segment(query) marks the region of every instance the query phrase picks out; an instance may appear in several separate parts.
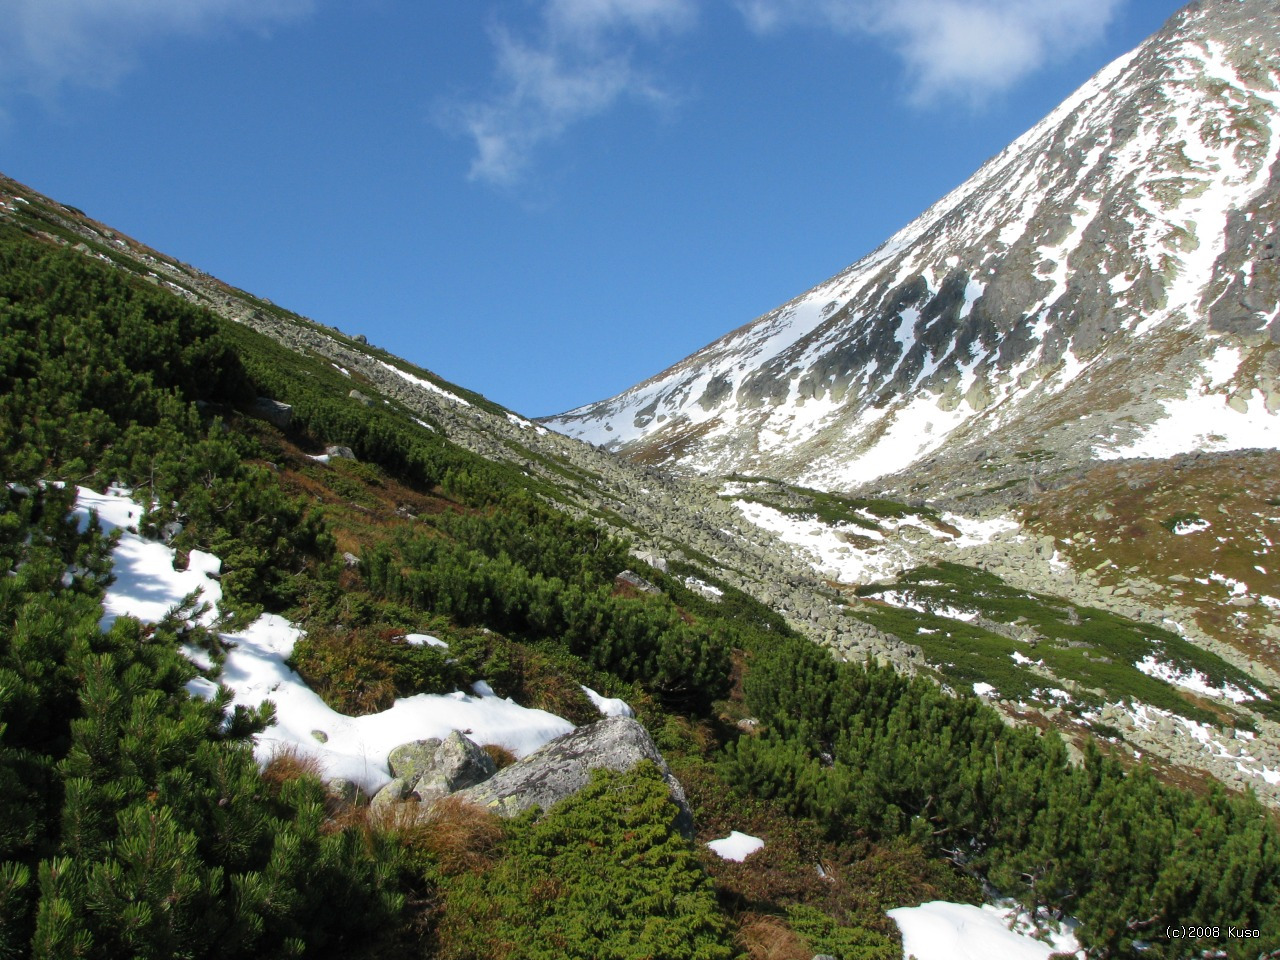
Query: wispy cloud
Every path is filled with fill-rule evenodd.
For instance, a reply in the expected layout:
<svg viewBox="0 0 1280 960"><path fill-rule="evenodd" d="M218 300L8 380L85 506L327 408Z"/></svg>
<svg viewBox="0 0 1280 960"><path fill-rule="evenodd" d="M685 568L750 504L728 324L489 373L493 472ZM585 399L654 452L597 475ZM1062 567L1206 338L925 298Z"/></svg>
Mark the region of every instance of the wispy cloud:
<svg viewBox="0 0 1280 960"><path fill-rule="evenodd" d="M65 85L110 86L133 66L141 48L149 42L176 35L192 36L227 27L261 28L309 12L313 0L0 0L4 24L0 32L0 97L22 92L48 97Z"/></svg>
<svg viewBox="0 0 1280 960"><path fill-rule="evenodd" d="M518 36L504 25L492 30L496 53L496 92L487 99L456 105L446 111L446 124L464 132L475 142L476 154L470 169L470 178L500 185L517 183L538 146L563 134L571 126L604 112L625 98L658 103L668 97L662 85L637 63L636 46L656 43L691 29L697 20L698 0L547 0L531 36Z"/></svg>
<svg viewBox="0 0 1280 960"><path fill-rule="evenodd" d="M912 100L919 105L959 99L975 105L1010 88L1047 63L1067 57L1099 40L1123 0L737 0L737 5L750 26L761 34L793 26L817 27L848 35L862 35L887 42L904 62L910 77Z"/></svg>

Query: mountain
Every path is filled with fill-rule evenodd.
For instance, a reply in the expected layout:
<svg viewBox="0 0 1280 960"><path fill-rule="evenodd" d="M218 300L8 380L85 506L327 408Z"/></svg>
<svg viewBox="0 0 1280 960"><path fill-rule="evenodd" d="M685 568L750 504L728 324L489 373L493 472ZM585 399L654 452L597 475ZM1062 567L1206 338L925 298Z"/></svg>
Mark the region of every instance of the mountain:
<svg viewBox="0 0 1280 960"><path fill-rule="evenodd" d="M629 539L632 566L652 582L667 579L712 601L730 589L772 608L793 630L855 662L871 657L965 691L977 685L1010 718L1040 715L1080 745L1085 729L1124 730L1126 742L1194 778L1209 774L1280 803L1280 719L1268 706L1269 691L1280 691L1280 579L1269 570L1268 544L1280 540L1280 522L1271 514L1277 460L1223 452L1214 463L1160 462L1153 475L1115 463L1043 476L1054 487L1013 508L1008 497L1026 493L1026 471L1051 464L1049 453L1017 451L1010 466L1021 480L1007 481L981 463L975 476L995 493L938 501L928 481L911 477L910 495L900 499L841 497L775 480L702 478L629 461L546 428L343 331L319 324L215 279L11 180L0 178L0 221L131 275L285 347L273 366L308 358L303 409L323 396L332 407L317 427L311 416L289 430L324 436L325 444L287 446L306 474L305 489L319 481L303 454L323 456L326 445L349 445L360 459L387 455L375 437L395 428L510 470L536 497ZM893 586L904 576L939 563L984 570L1009 588L1040 596L1040 636L1068 652L1059 661L1023 646L1028 612L994 608L957 579L949 597L919 595L918 585ZM391 503L382 492L372 523L394 525L423 504L407 494ZM1081 633L1072 624L1092 608L1120 618ZM338 539L354 557L371 535L362 523ZM1137 646L1111 650L1116 622L1143 637ZM296 383L271 387L270 396L294 404ZM950 642L953 635L977 639L960 659ZM1081 651L1116 664L1100 673ZM341 485L316 495L337 507ZM356 415L373 417L381 426L355 429ZM453 474L484 476L480 467L454 466ZM327 484L341 481L340 464L323 475Z"/></svg>
<svg viewBox="0 0 1280 960"><path fill-rule="evenodd" d="M1026 457L1034 455L1043 474L1108 459L1280 445L1280 274L1275 249L1280 193L1280 6L1272 0L1201 0L1187 6L1141 46L1107 66L1044 119L909 225L845 271L621 394L545 420L547 426L641 461L710 474L755 473L829 490L914 488L936 498L1027 476Z"/></svg>
<svg viewBox="0 0 1280 960"><path fill-rule="evenodd" d="M952 929L978 929L993 958L1026 950L1006 925L1053 934L1045 905L1079 920L1075 940L1094 957L1125 955L1138 939L1171 957L1186 954L1179 924L1192 924L1197 951L1242 957L1280 948L1280 840L1262 804L1280 804L1280 681L1254 648L1230 640L1279 599L1258 590L1248 516L1273 522L1275 457L1227 453L1169 463L1184 482L1115 463L1100 490L1063 483L1032 513L987 514L883 497L841 496L771 479L674 477L555 433L342 330L318 324L179 262L20 184L0 177L0 704L0 956L330 957L849 956L896 960L922 914L885 911L928 900L978 900L992 886L1021 902L1000 912L934 903ZM1191 607L1157 607L1140 564L1176 547L1188 606L1230 590L1226 641ZM505 765L500 796L484 809L441 795ZM596 723L631 708L638 722ZM499 820L536 800L550 808ZM1223 916L1251 933L1234 941Z"/></svg>

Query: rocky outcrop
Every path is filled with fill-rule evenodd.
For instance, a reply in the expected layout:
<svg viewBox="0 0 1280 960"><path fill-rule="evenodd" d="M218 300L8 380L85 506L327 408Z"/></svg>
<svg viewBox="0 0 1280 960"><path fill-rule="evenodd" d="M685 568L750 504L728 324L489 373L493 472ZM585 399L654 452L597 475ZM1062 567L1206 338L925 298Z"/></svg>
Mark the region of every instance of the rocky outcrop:
<svg viewBox="0 0 1280 960"><path fill-rule="evenodd" d="M632 718L614 717L578 729L549 743L538 751L502 770L481 785L459 792L458 796L492 810L503 817L513 817L533 807L547 809L582 789L588 783L592 769L606 769L623 772L646 760L654 763L662 773L679 812L676 827L686 835L692 835L692 818L684 792L644 727Z"/></svg>

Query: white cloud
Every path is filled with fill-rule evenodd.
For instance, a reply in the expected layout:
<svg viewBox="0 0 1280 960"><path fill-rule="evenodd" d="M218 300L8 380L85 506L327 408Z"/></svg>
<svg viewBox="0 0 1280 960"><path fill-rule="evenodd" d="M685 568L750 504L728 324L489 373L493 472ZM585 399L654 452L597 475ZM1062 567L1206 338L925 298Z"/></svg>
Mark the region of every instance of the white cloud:
<svg viewBox="0 0 1280 960"><path fill-rule="evenodd" d="M975 104L1008 89L1045 64L1070 55L1098 40L1123 0L735 0L743 16L754 31L769 32L791 26L819 27L850 35L864 35L887 42L904 61L911 78L913 100L921 104L956 98Z"/></svg>
<svg viewBox="0 0 1280 960"><path fill-rule="evenodd" d="M131 68L140 49L145 44L171 35L191 36L230 26L260 28L310 11L313 0L0 0L0 95L10 95L19 90L48 97L64 84L108 86Z"/></svg>
<svg viewBox="0 0 1280 960"><path fill-rule="evenodd" d="M472 138L477 151L470 170L471 178L506 186L518 181L538 146L563 134L572 125L605 112L625 97L657 103L667 98L660 84L635 64L635 42L655 43L692 28L696 20L698 0L546 0L534 39L521 39L503 27L493 30L497 61L496 69L498 92L491 98L450 109L446 121Z"/></svg>

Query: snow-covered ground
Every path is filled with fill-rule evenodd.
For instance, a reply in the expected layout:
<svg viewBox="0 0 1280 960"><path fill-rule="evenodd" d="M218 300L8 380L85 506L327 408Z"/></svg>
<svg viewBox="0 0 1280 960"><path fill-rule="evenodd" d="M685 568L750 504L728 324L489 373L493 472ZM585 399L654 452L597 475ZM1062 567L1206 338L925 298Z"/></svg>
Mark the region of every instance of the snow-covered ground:
<svg viewBox="0 0 1280 960"><path fill-rule="evenodd" d="M585 686L580 687L591 702L602 715L608 717L634 717L635 713L632 707L620 698L608 698Z"/></svg>
<svg viewBox="0 0 1280 960"><path fill-rule="evenodd" d="M855 524L827 524L815 517L789 514L770 506L739 498L732 503L749 522L778 536L782 541L796 548L818 573L843 583L861 584L885 581L921 564L935 551L899 541L892 536L902 531L916 533L926 541L949 551L979 546L1000 538L1017 535L1020 528L1015 518L1001 515L982 519L947 513L940 519L959 533L958 537L943 530L930 520L914 515L896 518L875 516L866 511L862 513L878 527L865 527ZM742 484L731 483L722 488L721 495L732 496L743 493Z"/></svg>
<svg viewBox="0 0 1280 960"><path fill-rule="evenodd" d="M1045 960L1055 952L1073 954L1080 950L1079 945L1070 930L1053 933L1047 941L1034 938L1031 926L1017 909L986 904L981 907L934 900L913 908L900 908L888 911L888 915L897 923L903 933L903 957L918 960Z"/></svg>
<svg viewBox="0 0 1280 960"><path fill-rule="evenodd" d="M877 530L850 524L829 525L816 518L787 514L773 507L745 500L735 500L734 505L748 521L776 535L786 543L796 547L817 572L844 583L869 583L891 578L919 563L918 555L901 544L885 541L884 535ZM894 522L900 525L915 525L937 536L945 536L925 521L913 517ZM851 545L849 538L876 541L866 547Z"/></svg>
<svg viewBox="0 0 1280 960"><path fill-rule="evenodd" d="M1161 662L1153 655L1149 655L1135 663L1135 667L1147 675L1205 696L1226 699L1238 704L1256 699L1260 695L1259 691L1248 692L1230 683L1225 683L1220 687L1213 685L1203 673L1194 669L1182 670L1172 664Z"/></svg>
<svg viewBox="0 0 1280 960"><path fill-rule="evenodd" d="M255 753L263 763L283 747L317 759L326 778L345 777L372 792L391 779L386 762L390 750L406 741L445 736L460 729L476 743L500 745L523 757L574 728L569 721L541 710L531 710L495 695L484 683L477 683L472 691L402 698L381 713L358 717L345 716L327 706L286 663L302 631L283 617L267 614L242 631L220 633L230 648L218 680L235 693L234 703L252 707L269 698L276 706L276 723L256 738ZM215 576L222 563L214 556L193 550L187 571L175 571L173 549L137 535L142 508L122 490L103 494L80 488L76 513L84 525L94 510L106 531L119 530L122 536L113 554L114 583L107 589L102 624L105 630L120 616L133 616L145 622L156 622L196 590L209 608L200 619L206 625L213 625L223 593ZM192 694L211 697L216 684L200 677L188 685ZM631 709L620 701L598 699L601 711ZM190 650L197 664L208 666L202 651ZM440 641L420 635L422 644Z"/></svg>

